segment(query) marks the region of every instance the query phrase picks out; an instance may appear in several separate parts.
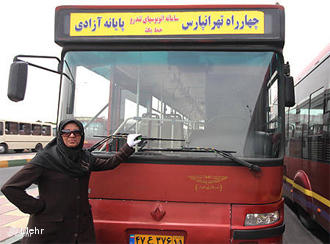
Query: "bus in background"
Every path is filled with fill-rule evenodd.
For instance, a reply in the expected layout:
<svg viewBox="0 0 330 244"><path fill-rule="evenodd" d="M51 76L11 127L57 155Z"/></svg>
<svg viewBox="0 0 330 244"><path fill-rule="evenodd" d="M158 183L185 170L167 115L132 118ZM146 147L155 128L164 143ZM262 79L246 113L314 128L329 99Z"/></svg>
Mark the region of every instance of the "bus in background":
<svg viewBox="0 0 330 244"><path fill-rule="evenodd" d="M12 121L0 120L0 154L8 153L8 150L13 150L16 152L21 152L25 150L25 149L29 149L33 151L37 151L42 150L44 146L54 138L56 127L55 129L55 124L49 123L34 122L32 123L17 121Z"/></svg>
<svg viewBox="0 0 330 244"><path fill-rule="evenodd" d="M328 45L314 61L306 68L301 76L296 82L295 86L296 106L287 109L286 116L286 154L284 162L284 179L283 192L285 197L295 204L299 218L304 225L309 228L313 228L313 222L309 221L310 217L322 226L326 231L330 233L330 185L329 181L330 171L330 57L330 45Z"/></svg>
<svg viewBox="0 0 330 244"><path fill-rule="evenodd" d="M136 147L136 153L114 170L91 173L89 196L93 216L97 242L104 243L205 243L281 243L284 227L284 217L282 191L285 125L285 107L294 105L293 83L289 73L289 65L285 64L282 52L284 44L284 8L279 5L189 5L183 6L59 6L55 12L55 41L62 47L61 62L61 88L58 112L58 121L68 118L92 118L85 125L103 117L107 128L102 136L110 136L107 144L92 153L96 157L109 158L126 137L117 136L129 133L139 133L143 135L142 143ZM27 64L22 56L16 56L12 65L7 96L15 102L24 99Z"/></svg>

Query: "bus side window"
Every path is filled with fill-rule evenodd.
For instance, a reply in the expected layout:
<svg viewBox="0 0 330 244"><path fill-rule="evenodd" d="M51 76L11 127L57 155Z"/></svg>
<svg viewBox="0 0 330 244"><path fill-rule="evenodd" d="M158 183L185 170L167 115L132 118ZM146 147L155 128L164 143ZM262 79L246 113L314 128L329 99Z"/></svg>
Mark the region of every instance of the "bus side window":
<svg viewBox="0 0 330 244"><path fill-rule="evenodd" d="M318 134L322 129L324 121L323 122L324 108L324 89L322 88L317 91L311 94L310 96L310 100L309 113L308 112L309 118L309 130L310 128L309 134L313 135Z"/></svg>
<svg viewBox="0 0 330 244"><path fill-rule="evenodd" d="M50 136L51 134L51 127L46 125L43 125L42 128L42 135L45 136Z"/></svg>
<svg viewBox="0 0 330 244"><path fill-rule="evenodd" d="M31 135L31 124L25 123L19 123L19 134L22 135Z"/></svg>
<svg viewBox="0 0 330 244"><path fill-rule="evenodd" d="M37 124L33 124L32 127L32 135L41 135L41 125Z"/></svg>
<svg viewBox="0 0 330 244"><path fill-rule="evenodd" d="M0 122L0 135L3 135L3 122Z"/></svg>
<svg viewBox="0 0 330 244"><path fill-rule="evenodd" d="M330 133L330 98L328 93L327 96L327 97L325 101L325 106L324 119L323 117L324 123L323 130L328 133Z"/></svg>
<svg viewBox="0 0 330 244"><path fill-rule="evenodd" d="M12 122L6 122L5 125L5 133L11 135L17 135L18 133L18 123Z"/></svg>
<svg viewBox="0 0 330 244"><path fill-rule="evenodd" d="M53 132L52 136L56 136L57 130L55 126L53 129L52 127L52 134Z"/></svg>
<svg viewBox="0 0 330 244"><path fill-rule="evenodd" d="M329 98L326 99L325 106L325 113L326 113L330 112L330 94L329 96L328 94Z"/></svg>

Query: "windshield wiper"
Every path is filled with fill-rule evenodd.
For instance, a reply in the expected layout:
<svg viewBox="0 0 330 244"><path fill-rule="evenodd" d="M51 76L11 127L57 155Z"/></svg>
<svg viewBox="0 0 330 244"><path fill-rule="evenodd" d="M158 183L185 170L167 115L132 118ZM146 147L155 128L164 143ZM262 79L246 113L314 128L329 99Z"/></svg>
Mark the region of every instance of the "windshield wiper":
<svg viewBox="0 0 330 244"><path fill-rule="evenodd" d="M94 136L97 137L104 137L104 138L100 140L100 141L96 143L87 150L91 152L93 151L101 145L108 141L108 140L113 139L117 139L124 138L126 139L128 134L122 134L120 135L99 136ZM178 139L164 138L158 138L144 137L142 136L136 139L143 141L141 142L148 141L180 141L184 142L186 140L182 139Z"/></svg>
<svg viewBox="0 0 330 244"><path fill-rule="evenodd" d="M246 167L247 167L252 171L256 172L260 172L262 170L261 169L258 165L252 164L242 159L235 157L235 156L231 154L236 152L234 151L230 151L220 150L213 148L192 147L184 147L180 148L159 148L143 149L139 151L163 151L182 152L213 152L224 157L229 159Z"/></svg>
<svg viewBox="0 0 330 244"><path fill-rule="evenodd" d="M214 152L215 152L220 155L231 160L249 168L252 171L256 172L260 172L261 170L261 169L258 165L252 164L242 159L236 157L230 153L228 153L228 152L215 149L214 148Z"/></svg>

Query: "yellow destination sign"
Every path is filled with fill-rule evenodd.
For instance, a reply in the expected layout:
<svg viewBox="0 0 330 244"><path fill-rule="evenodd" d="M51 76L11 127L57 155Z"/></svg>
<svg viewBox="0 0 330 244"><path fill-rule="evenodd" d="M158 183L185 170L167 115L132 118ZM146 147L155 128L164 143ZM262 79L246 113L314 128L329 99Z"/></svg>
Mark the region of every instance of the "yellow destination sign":
<svg viewBox="0 0 330 244"><path fill-rule="evenodd" d="M210 11L172 12L118 12L96 13L70 13L70 36L158 36L181 35L204 35L239 34L264 34L264 13L261 11Z"/></svg>

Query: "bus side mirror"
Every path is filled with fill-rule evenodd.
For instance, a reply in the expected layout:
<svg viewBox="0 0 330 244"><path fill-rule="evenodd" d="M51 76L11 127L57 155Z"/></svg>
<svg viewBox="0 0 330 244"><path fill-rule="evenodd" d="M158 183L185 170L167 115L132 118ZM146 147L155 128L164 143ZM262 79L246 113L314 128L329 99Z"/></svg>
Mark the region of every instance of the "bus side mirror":
<svg viewBox="0 0 330 244"><path fill-rule="evenodd" d="M288 107L292 107L295 105L295 101L294 84L293 77L291 76L285 76L285 106Z"/></svg>
<svg viewBox="0 0 330 244"><path fill-rule="evenodd" d="M8 86L7 95L9 99L16 102L24 100L25 93L26 89L27 79L28 63L21 61L14 61L11 65L10 70Z"/></svg>

